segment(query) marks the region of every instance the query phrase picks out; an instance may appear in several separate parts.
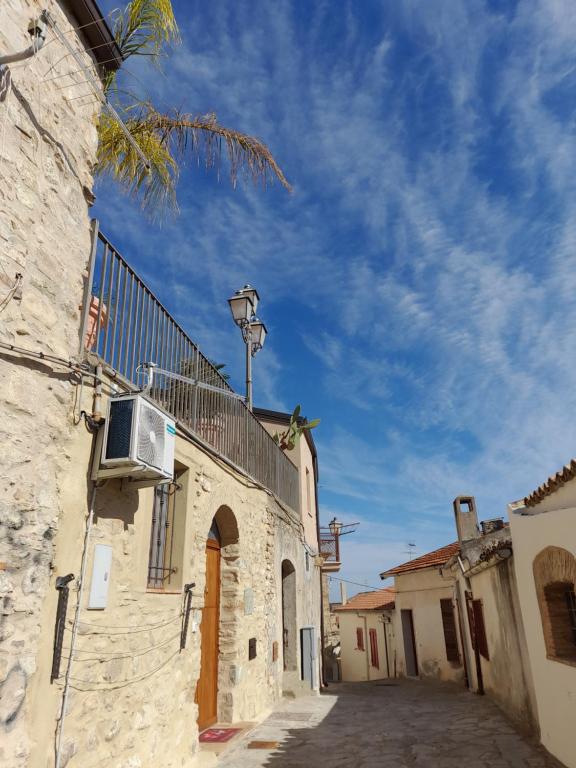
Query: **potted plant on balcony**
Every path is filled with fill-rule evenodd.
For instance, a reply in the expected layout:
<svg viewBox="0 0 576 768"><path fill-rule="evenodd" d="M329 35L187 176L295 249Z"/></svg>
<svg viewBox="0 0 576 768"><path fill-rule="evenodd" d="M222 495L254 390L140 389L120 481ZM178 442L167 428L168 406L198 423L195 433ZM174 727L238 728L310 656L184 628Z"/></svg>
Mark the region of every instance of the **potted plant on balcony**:
<svg viewBox="0 0 576 768"><path fill-rule="evenodd" d="M305 431L313 429L320 423L320 419L316 419L309 422L300 416L301 406L297 405L292 415L291 415L289 424L284 431L273 435L273 439L278 445L282 451L292 451L298 443Z"/></svg>

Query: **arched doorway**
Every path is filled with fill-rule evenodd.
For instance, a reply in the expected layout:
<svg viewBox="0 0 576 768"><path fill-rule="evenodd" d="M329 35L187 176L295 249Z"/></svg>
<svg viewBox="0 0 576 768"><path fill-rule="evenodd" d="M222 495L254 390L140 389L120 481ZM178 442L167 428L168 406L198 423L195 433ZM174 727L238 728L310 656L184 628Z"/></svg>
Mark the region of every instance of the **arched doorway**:
<svg viewBox="0 0 576 768"><path fill-rule="evenodd" d="M206 578L204 600L200 630L201 638L201 666L196 693L196 699L198 706L198 727L201 731L213 724L218 719L218 664L219 642L220 606L220 575L221 541L220 531L215 517L206 542Z"/></svg>
<svg viewBox="0 0 576 768"><path fill-rule="evenodd" d="M238 576L239 548L239 533L236 519L231 509L223 504L217 511L212 521L206 544L206 574L204 604L200 629L201 637L201 663L196 692L196 702L198 706L198 730L204 730L218 720L222 722L233 722L236 699L234 688L238 661L238 623L240 619L240 588Z"/></svg>
<svg viewBox="0 0 576 768"><path fill-rule="evenodd" d="M288 560L282 561L282 617L283 639L283 657L284 671L294 671L298 669L297 652L297 632L296 609L296 572L293 564Z"/></svg>

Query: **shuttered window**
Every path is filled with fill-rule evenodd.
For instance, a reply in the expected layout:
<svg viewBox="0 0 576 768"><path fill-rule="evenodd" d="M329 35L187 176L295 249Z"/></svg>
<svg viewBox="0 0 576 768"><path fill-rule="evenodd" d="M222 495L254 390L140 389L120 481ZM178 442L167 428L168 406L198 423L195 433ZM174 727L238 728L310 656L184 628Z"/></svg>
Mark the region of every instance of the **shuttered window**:
<svg viewBox="0 0 576 768"><path fill-rule="evenodd" d="M363 630L362 628L358 628L356 629L357 641L357 649L360 650L364 651L365 650L364 643L364 639Z"/></svg>
<svg viewBox="0 0 576 768"><path fill-rule="evenodd" d="M440 603L445 642L447 661L460 662L456 625L452 601L453 600L449 599L441 599Z"/></svg>
<svg viewBox="0 0 576 768"><path fill-rule="evenodd" d="M371 665L377 669L379 669L379 660L378 649L377 634L376 629L370 629L369 632L370 645Z"/></svg>
<svg viewBox="0 0 576 768"><path fill-rule="evenodd" d="M484 621L482 600L478 599L473 599L471 592L466 592L466 601L467 605L471 639L473 649L476 650L477 643L479 652L486 660L490 660L487 642Z"/></svg>

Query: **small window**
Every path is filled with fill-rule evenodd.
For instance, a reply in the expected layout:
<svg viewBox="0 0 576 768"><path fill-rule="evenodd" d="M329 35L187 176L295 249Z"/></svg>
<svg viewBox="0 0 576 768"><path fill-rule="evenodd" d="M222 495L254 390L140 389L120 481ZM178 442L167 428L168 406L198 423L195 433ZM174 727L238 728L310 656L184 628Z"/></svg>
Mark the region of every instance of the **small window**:
<svg viewBox="0 0 576 768"><path fill-rule="evenodd" d="M447 661L460 663L460 658L455 619L452 601L449 597L448 599L441 599L440 603L446 651Z"/></svg>
<svg viewBox="0 0 576 768"><path fill-rule="evenodd" d="M544 587L544 594L550 623L551 645L551 655L560 659L576 659L576 597L573 584L564 582L550 584Z"/></svg>
<svg viewBox="0 0 576 768"><path fill-rule="evenodd" d="M487 643L484 621L482 600L478 599L473 599L467 596L467 603L470 632L473 650L476 650L477 643L479 652L486 660L490 659Z"/></svg>
<svg viewBox="0 0 576 768"><path fill-rule="evenodd" d="M369 629L370 649L371 665L377 669L379 669L379 660L378 649L377 634L376 629Z"/></svg>
<svg viewBox="0 0 576 768"><path fill-rule="evenodd" d="M185 496L182 483L183 473L174 471L178 482L155 486L154 495L148 566L148 589L163 591L170 591L179 590L182 586L182 579L181 575L183 559L185 508Z"/></svg>
<svg viewBox="0 0 576 768"><path fill-rule="evenodd" d="M310 568L310 556L308 552L306 550L305 557L305 566L306 572L309 572Z"/></svg>
<svg viewBox="0 0 576 768"><path fill-rule="evenodd" d="M357 650L365 651L363 629L361 628L357 628L356 630L357 642Z"/></svg>
<svg viewBox="0 0 576 768"><path fill-rule="evenodd" d="M558 662L572 664L576 663L576 597L575 593L576 571L576 559L572 553L560 547L547 547L536 556L533 565L534 578L540 611L547 657Z"/></svg>

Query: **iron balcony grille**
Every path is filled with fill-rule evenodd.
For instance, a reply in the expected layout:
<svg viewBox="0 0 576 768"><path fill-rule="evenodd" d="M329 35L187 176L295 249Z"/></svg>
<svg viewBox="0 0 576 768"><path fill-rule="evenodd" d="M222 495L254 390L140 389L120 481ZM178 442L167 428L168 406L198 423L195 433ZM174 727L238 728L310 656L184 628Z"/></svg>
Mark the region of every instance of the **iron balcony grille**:
<svg viewBox="0 0 576 768"><path fill-rule="evenodd" d="M149 395L181 424L243 472L264 486L295 511L299 512L299 491L298 470L279 448L243 401L224 394L233 390L219 372L202 353L161 303L103 234L99 231L98 222L94 220L93 243L85 290L81 334L81 354L91 356L104 364L127 387L139 388L143 382L139 367L145 362L154 362L158 367L211 385L222 392L201 389L157 373Z"/></svg>
<svg viewBox="0 0 576 768"><path fill-rule="evenodd" d="M320 553L326 563L340 563L339 539L339 535L333 533L327 528L320 528Z"/></svg>

